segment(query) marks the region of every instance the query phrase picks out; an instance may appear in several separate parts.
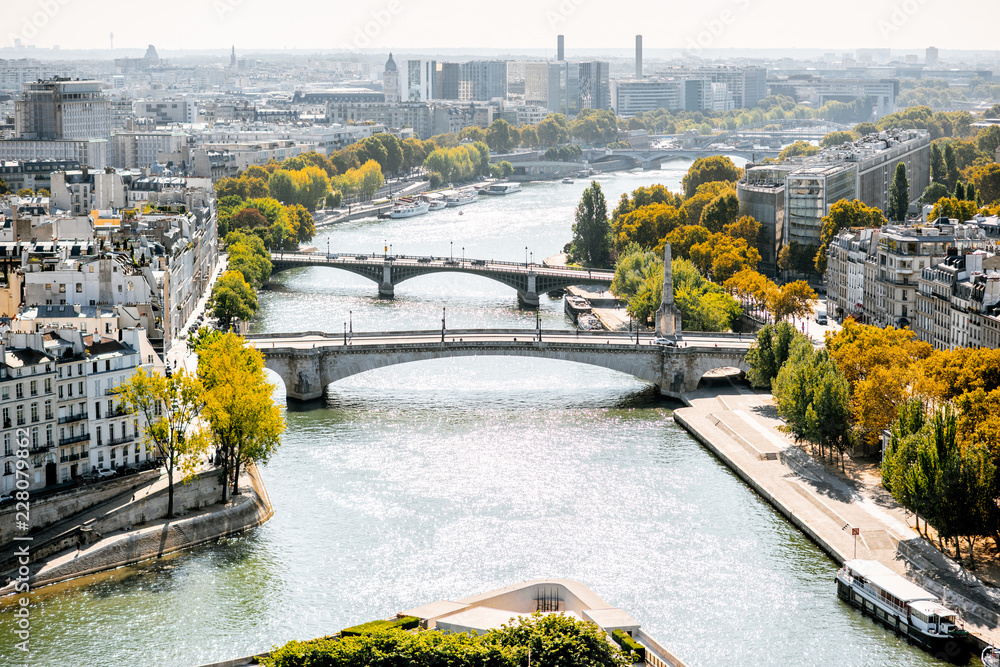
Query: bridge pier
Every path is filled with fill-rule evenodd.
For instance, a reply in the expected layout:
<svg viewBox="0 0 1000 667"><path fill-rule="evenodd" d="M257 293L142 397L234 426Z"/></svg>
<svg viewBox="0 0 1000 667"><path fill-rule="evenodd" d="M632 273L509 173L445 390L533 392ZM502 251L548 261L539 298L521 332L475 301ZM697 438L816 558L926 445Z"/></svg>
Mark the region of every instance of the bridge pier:
<svg viewBox="0 0 1000 667"><path fill-rule="evenodd" d="M539 295L535 292L525 292L520 290L517 292L519 305L521 308L535 309L539 307L540 303Z"/></svg>
<svg viewBox="0 0 1000 667"><path fill-rule="evenodd" d="M390 299L394 297L394 287L392 277L392 263L384 260L382 270L382 279L379 283L379 294L380 298L388 298Z"/></svg>

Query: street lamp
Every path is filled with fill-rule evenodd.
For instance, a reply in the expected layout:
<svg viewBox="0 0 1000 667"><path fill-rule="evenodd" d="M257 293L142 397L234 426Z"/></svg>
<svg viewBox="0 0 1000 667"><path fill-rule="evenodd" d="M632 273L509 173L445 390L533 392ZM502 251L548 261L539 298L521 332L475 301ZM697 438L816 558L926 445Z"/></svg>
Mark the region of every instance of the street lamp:
<svg viewBox="0 0 1000 667"><path fill-rule="evenodd" d="M529 247L525 246L525 258L526 256L525 266L527 269L528 263L528 248Z"/></svg>
<svg viewBox="0 0 1000 667"><path fill-rule="evenodd" d="M347 324L345 321L344 326L344 344L346 347L347 343Z"/></svg>
<svg viewBox="0 0 1000 667"><path fill-rule="evenodd" d="M442 309L442 327L441 342L444 343L445 341L446 319L446 309L444 306Z"/></svg>
<svg viewBox="0 0 1000 667"><path fill-rule="evenodd" d="M450 246L450 261L453 261L453 241L451 241L449 242Z"/></svg>
<svg viewBox="0 0 1000 667"><path fill-rule="evenodd" d="M465 249L463 245L462 250L462 264L464 267L465 257Z"/></svg>
<svg viewBox="0 0 1000 667"><path fill-rule="evenodd" d="M330 257L330 241L329 238L327 242L328 248L327 258L329 261Z"/></svg>
<svg viewBox="0 0 1000 667"><path fill-rule="evenodd" d="M387 256L388 248L387 239L384 239L384 260Z"/></svg>
<svg viewBox="0 0 1000 667"><path fill-rule="evenodd" d="M353 321L352 312L353 311L349 310L349 330L352 335L353 333Z"/></svg>

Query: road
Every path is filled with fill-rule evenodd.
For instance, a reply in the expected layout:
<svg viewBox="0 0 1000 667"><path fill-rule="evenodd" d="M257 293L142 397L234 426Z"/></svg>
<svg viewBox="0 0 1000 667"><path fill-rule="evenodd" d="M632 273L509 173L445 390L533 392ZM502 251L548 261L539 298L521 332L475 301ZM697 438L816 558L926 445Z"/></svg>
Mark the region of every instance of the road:
<svg viewBox="0 0 1000 667"><path fill-rule="evenodd" d="M333 253L329 256L323 253L272 253L272 262L301 262L305 264L327 264L333 266L356 266L360 264L375 264L381 267L388 257L392 257L391 262L394 266L402 267L406 266L455 270L484 270L521 272L530 271L539 276L586 278L593 280L605 280L610 283L614 276L614 272L597 270L558 268L550 268L534 263L523 263L482 259L393 255L362 253Z"/></svg>
<svg viewBox="0 0 1000 667"><path fill-rule="evenodd" d="M310 349L320 346L345 346L344 334L304 333L300 334L254 335L248 336L248 343L262 350L277 348ZM441 343L442 332L438 330L389 333L355 333L346 335L346 344L353 347L368 347L375 348L391 345L427 345ZM636 347L635 334L603 332L578 332L562 330L541 330L542 343L606 346ZM507 330L446 330L443 338L450 343L523 343L527 345L538 342L538 331L533 329ZM753 338L706 333L684 333L677 343L680 348L708 348L749 349ZM638 344L642 346L656 345L653 335L640 333Z"/></svg>

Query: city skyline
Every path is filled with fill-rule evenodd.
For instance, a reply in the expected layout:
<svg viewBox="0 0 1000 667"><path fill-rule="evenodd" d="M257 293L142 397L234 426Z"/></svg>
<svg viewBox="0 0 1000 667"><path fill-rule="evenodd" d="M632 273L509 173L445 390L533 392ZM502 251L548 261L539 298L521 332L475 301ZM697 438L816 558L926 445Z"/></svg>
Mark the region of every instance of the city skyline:
<svg viewBox="0 0 1000 667"><path fill-rule="evenodd" d="M505 3L503 11L484 14L478 6L452 0L438 0L418 6L408 0L362 0L346 5L315 2L297 3L298 11L276 19L260 0L178 0L151 22L145 14L122 12L108 0L81 3L76 0L12 0L6 10L7 23L0 46L29 45L42 49L108 49L114 33L114 49L139 49L151 43L164 50L214 49L236 44L242 49L350 50L453 49L555 49L555 35L566 34L568 56L583 55L590 49L628 49L636 33L645 34L647 50L682 49L692 54L719 49L790 48L840 50L871 48L914 50L933 45L941 49L971 49L980 44L989 44L991 20L968 22L967 17L985 8L971 0L959 0L946 6L927 4L921 0L883 3L883 7L851 0L834 14L785 0L728 0L714 4L669 5L649 2L632 2L627 11L611 11L593 0L565 0L543 3L515 0ZM821 35L811 26L822 25Z"/></svg>

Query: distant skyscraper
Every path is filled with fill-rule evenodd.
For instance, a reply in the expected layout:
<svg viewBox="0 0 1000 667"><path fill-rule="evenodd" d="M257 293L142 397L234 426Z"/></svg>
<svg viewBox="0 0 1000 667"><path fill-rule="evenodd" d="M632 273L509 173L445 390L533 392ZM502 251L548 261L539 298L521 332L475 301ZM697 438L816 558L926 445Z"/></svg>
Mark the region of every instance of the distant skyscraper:
<svg viewBox="0 0 1000 667"><path fill-rule="evenodd" d="M235 47L233 44L232 48L230 62L230 69L236 70L237 66L237 61L235 51Z"/></svg>
<svg viewBox="0 0 1000 667"><path fill-rule="evenodd" d="M932 46L931 47L927 47L925 55L925 64L929 67L933 67L938 65L939 59L938 49Z"/></svg>
<svg viewBox="0 0 1000 667"><path fill-rule="evenodd" d="M580 98L580 109L588 108L608 110L611 106L610 95L609 63L605 61L579 62Z"/></svg>
<svg viewBox="0 0 1000 667"><path fill-rule="evenodd" d="M635 74L636 78L642 78L643 74L642 49L642 35L636 35L635 42Z"/></svg>
<svg viewBox="0 0 1000 667"><path fill-rule="evenodd" d="M565 60L564 41L564 35L558 35L557 40L557 56L556 60L561 61Z"/></svg>
<svg viewBox="0 0 1000 667"><path fill-rule="evenodd" d="M101 81L91 80L52 79L23 84L24 91L21 99L15 103L15 120L17 137L23 139L38 139L53 140L72 139L85 140L98 139L111 140L111 104L101 91Z"/></svg>

